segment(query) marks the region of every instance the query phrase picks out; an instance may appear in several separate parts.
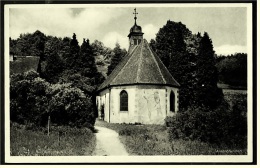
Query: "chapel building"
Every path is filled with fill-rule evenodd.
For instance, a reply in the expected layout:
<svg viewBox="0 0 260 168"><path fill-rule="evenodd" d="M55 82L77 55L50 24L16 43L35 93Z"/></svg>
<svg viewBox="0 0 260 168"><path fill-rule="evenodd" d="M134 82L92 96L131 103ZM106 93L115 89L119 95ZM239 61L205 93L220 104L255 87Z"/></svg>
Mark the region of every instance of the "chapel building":
<svg viewBox="0 0 260 168"><path fill-rule="evenodd" d="M110 123L130 123L153 124L163 124L166 117L176 115L178 108L179 89L180 85L169 72L160 59L152 50L147 41L143 38L143 34L141 26L138 26L136 22L136 15L134 16L135 22L130 31L129 36L129 47L128 52L121 61L103 83L99 87L97 92L96 101L98 109L99 117Z"/></svg>

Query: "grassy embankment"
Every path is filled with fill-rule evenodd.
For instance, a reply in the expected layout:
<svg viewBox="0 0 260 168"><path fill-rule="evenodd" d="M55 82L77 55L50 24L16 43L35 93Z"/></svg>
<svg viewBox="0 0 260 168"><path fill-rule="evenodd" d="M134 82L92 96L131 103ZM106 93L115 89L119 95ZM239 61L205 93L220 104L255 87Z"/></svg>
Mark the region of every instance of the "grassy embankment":
<svg viewBox="0 0 260 168"><path fill-rule="evenodd" d="M49 137L47 134L46 130L35 130L29 129L25 126L12 123L11 126L11 133L10 137L11 143L11 156L68 156L91 155L95 148L96 141L95 136L89 129L85 128L71 128L63 126L61 127L52 127Z"/></svg>
<svg viewBox="0 0 260 168"><path fill-rule="evenodd" d="M198 141L184 140L180 139L172 141L170 141L168 137L167 127L160 125L141 125L119 124L113 124L98 120L96 123L97 126L101 126L109 128L114 130L119 133L119 137L121 141L130 155L243 155L247 154L247 149L242 149L236 146L216 145ZM225 95L225 97L230 104L233 101L238 99L245 103L246 98L246 94L240 94L236 96L236 92L234 93Z"/></svg>

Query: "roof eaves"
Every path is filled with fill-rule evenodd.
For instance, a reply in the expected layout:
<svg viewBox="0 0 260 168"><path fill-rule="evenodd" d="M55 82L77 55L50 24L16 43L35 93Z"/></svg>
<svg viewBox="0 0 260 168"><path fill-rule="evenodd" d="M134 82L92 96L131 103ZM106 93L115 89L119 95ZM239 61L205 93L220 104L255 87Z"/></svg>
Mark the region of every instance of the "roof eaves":
<svg viewBox="0 0 260 168"><path fill-rule="evenodd" d="M105 87L97 91L97 93L109 88L120 86L126 86L141 85L153 85L158 86L156 85L161 86L166 86L179 88L180 86L175 85L171 84L165 84L151 83L130 83L128 84L120 84L108 85Z"/></svg>

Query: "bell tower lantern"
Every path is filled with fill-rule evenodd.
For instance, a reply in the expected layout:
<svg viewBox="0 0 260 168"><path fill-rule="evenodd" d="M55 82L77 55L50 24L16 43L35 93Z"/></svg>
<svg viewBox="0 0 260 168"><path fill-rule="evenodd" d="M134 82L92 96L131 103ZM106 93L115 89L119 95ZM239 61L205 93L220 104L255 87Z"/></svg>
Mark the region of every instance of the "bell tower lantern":
<svg viewBox="0 0 260 168"><path fill-rule="evenodd" d="M136 16L138 13L136 11L136 7L134 10L135 12L133 14L135 15L134 20L135 18L135 22L133 26L131 27L129 35L128 34L129 40L129 50L135 46L135 45L139 45L143 39L143 34L141 26L138 26L136 22L137 18Z"/></svg>

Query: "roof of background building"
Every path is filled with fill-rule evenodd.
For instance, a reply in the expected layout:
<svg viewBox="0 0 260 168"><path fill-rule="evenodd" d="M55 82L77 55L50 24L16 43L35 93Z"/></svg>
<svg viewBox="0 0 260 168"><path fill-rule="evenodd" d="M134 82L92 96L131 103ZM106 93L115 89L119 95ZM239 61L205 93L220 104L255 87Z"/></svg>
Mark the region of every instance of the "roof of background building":
<svg viewBox="0 0 260 168"><path fill-rule="evenodd" d="M10 74L19 73L24 73L24 72L32 70L37 71L38 66L40 58L41 57L35 56L15 56L13 61L10 62Z"/></svg>
<svg viewBox="0 0 260 168"><path fill-rule="evenodd" d="M131 52L126 55L116 67L104 82L99 86L98 91L102 90L111 86L129 85L136 84L147 84L166 85L178 87L180 86L178 82L174 79L162 62L158 56L153 52L148 43L144 38L139 45L135 46Z"/></svg>

